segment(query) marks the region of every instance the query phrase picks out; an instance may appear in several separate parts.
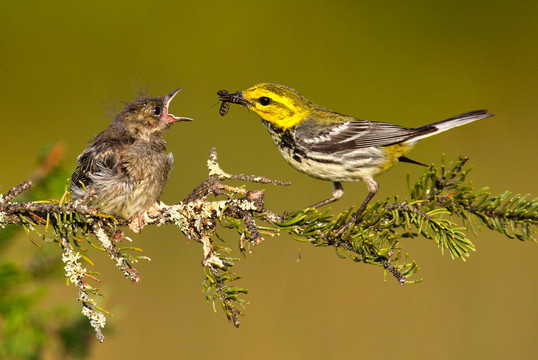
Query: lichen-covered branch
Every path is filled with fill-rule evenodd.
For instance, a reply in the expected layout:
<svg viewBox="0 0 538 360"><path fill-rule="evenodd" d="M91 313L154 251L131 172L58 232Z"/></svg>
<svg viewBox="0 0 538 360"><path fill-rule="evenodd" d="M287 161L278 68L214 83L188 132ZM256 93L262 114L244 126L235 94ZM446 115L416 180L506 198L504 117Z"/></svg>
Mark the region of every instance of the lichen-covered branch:
<svg viewBox="0 0 538 360"><path fill-rule="evenodd" d="M333 247L339 257L380 267L385 275L391 275L402 285L421 281L416 275L420 268L401 247L406 238L422 237L434 241L443 253L447 251L454 258L466 259L476 247L465 235L483 225L511 237L534 241L535 227L538 223L538 199L507 193L493 196L484 189L475 190L466 179L469 170L465 168L467 158L461 158L447 166L429 166L422 175L410 188L410 198L402 201L386 199L371 204L343 234L337 234L337 229L349 221L353 209L334 215L312 209L299 210L287 215L276 214L265 207L264 193L259 190L232 186L224 183L229 180L278 185L291 184L258 176L228 174L218 165L216 150L211 149L208 160L209 176L182 201L173 205L158 203L145 220L147 225L173 224L190 240L201 243L201 263L205 274L204 287L206 299L216 309L220 305L231 324L238 327L247 302L241 296L249 291L245 288L231 285L241 277L233 272L233 265L240 260L232 255L234 251L224 245L218 229L227 228L236 230L240 241L239 251L244 255L263 242L264 238L286 232L295 240L309 243L318 247ZM89 317L99 339L103 341L104 312L89 295L99 293L87 284L86 278L98 280L82 268L79 259L87 259L83 245L87 243L107 254L128 279L135 283L140 282L140 275L132 265L145 257L131 254L141 250L131 246L119 247L121 243L129 239L120 228L129 224L79 204L69 201L67 193L61 202L10 202L27 189L31 183L25 182L0 197L0 226L11 224L23 226L26 230L57 242L63 251L66 275L79 289L84 314Z"/></svg>
<svg viewBox="0 0 538 360"><path fill-rule="evenodd" d="M106 318L103 311L97 306L95 300L90 296L93 294L98 294L98 291L87 283L86 277L90 277L95 280L95 278L89 275L87 270L83 268L79 261L81 257L80 252L75 251L65 236L60 235L59 244L63 251L62 260L65 264L64 269L65 275L69 282L73 284L77 287L79 295L77 300L81 302L83 307L82 312L90 321L91 326L94 328L98 341L103 342L105 338L102 331L106 323Z"/></svg>

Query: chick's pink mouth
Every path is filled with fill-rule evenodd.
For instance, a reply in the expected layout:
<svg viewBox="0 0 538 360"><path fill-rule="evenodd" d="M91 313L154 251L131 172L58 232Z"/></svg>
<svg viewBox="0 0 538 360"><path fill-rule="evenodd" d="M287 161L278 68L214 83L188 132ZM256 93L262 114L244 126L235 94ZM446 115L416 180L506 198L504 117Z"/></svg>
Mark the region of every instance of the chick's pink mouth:
<svg viewBox="0 0 538 360"><path fill-rule="evenodd" d="M182 121L192 121L193 119L186 117L179 117L169 113L168 111L168 107L165 107L163 111L163 114L161 118L163 120L168 124L171 124L175 122Z"/></svg>

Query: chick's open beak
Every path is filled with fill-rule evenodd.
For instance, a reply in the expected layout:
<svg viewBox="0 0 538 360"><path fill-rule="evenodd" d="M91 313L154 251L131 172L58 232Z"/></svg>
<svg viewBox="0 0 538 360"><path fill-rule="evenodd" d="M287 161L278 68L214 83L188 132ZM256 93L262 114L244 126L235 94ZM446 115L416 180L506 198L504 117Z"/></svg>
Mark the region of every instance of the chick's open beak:
<svg viewBox="0 0 538 360"><path fill-rule="evenodd" d="M219 96L219 101L220 101L239 104L248 107L252 106L251 102L244 98L243 94L244 93L240 92L229 94L224 90L222 90L217 93Z"/></svg>
<svg viewBox="0 0 538 360"><path fill-rule="evenodd" d="M164 97L164 104L165 104L162 116L162 120L163 120L169 124L180 121L192 121L193 119L186 117L179 117L169 113L168 110L169 105L171 101L175 96L181 89L180 87Z"/></svg>

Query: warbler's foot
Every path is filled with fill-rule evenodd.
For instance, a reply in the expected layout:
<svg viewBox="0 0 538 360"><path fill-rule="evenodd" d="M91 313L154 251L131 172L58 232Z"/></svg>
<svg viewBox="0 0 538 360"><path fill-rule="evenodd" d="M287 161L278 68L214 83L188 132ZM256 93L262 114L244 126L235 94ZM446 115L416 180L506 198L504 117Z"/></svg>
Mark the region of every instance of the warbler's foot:
<svg viewBox="0 0 538 360"><path fill-rule="evenodd" d="M334 235L338 237L339 236L348 230L354 223L353 221L349 221L338 229L334 234Z"/></svg>

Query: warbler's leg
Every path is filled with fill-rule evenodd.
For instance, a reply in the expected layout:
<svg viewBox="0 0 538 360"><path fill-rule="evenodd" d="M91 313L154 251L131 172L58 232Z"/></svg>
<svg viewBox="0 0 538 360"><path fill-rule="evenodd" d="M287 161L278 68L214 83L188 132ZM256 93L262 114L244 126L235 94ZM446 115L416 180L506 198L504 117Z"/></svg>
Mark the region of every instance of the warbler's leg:
<svg viewBox="0 0 538 360"><path fill-rule="evenodd" d="M333 193L332 197L329 198L307 207L308 208L316 209L317 208L326 205L335 201L339 199L343 196L344 193L343 188L340 182L332 182L333 188Z"/></svg>
<svg viewBox="0 0 538 360"><path fill-rule="evenodd" d="M365 182L369 191L369 192L366 198L363 202L360 207L354 214L350 220L338 230L335 234L337 236L341 234L346 231L349 227L355 223L359 217L364 211L367 205L371 200L376 193L379 187L377 183L371 176L363 178Z"/></svg>

